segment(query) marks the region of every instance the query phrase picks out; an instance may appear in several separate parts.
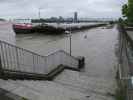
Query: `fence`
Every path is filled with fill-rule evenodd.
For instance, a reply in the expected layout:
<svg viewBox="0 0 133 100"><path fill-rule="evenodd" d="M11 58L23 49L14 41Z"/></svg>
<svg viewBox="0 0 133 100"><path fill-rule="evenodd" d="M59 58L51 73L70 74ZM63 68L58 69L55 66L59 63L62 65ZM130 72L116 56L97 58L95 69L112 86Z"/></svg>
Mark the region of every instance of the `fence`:
<svg viewBox="0 0 133 100"><path fill-rule="evenodd" d="M119 54L120 54L119 57L119 66L120 80L123 87L126 95L126 100L133 100L133 81L132 77L133 73L133 66L132 68L133 62L133 40L131 39L126 31L126 30L122 24L120 24L118 28L119 28L119 34L120 32L119 37L120 37L119 40L119 47L120 45Z"/></svg>
<svg viewBox="0 0 133 100"><path fill-rule="evenodd" d="M128 42L127 35L127 34L123 26L121 25L119 25L118 29L119 27L119 34L120 32L119 37L119 60L120 68L119 68L121 73L120 77L121 75L121 78L126 78L130 76L130 72L129 74L130 71L129 70L130 62L129 64L128 53L128 49L127 51L128 47L128 46L130 42Z"/></svg>
<svg viewBox="0 0 133 100"><path fill-rule="evenodd" d="M0 41L0 56L1 66L2 70L22 72L32 73L39 74L47 74L52 70L58 66L62 64L63 65L76 68L78 67L78 59L74 57L69 55L69 54L62 50L57 51L46 56L42 56L38 54L22 48L16 46L5 42L4 41Z"/></svg>

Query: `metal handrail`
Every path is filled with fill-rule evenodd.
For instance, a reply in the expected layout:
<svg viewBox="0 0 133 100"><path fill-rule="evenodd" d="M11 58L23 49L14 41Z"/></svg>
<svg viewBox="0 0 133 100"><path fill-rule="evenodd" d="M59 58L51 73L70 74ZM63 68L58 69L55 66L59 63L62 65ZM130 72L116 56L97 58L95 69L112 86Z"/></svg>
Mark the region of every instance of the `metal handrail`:
<svg viewBox="0 0 133 100"><path fill-rule="evenodd" d="M3 70L7 70L18 71L31 73L42 74L47 74L52 70L58 66L61 65L68 65L66 66L77 68L78 66L78 59L76 57L72 56L64 51L63 50L59 50L55 52L48 54L50 55L44 56L43 56L31 51L14 45L0 40L0 57L2 68Z"/></svg>
<svg viewBox="0 0 133 100"><path fill-rule="evenodd" d="M31 51L17 46L4 41L0 40L0 42L4 43L18 49L22 49L23 50L31 53L38 56L45 57L45 56L37 54L37 53Z"/></svg>
<svg viewBox="0 0 133 100"><path fill-rule="evenodd" d="M133 90L132 81L131 83L132 79L132 74L130 68L132 65L131 65L132 63L127 50L130 49L129 50L131 49L129 48L133 49L133 41L129 35L128 34L125 28L121 23L119 26L120 35L120 39L121 37L123 43L119 44L122 46L119 46L123 48L121 48L120 52L121 51L120 55L120 59L122 59L118 62L120 63L119 66L120 79L122 80L121 82L123 86L124 89L125 87L126 95L126 100L133 100L133 95L132 97ZM126 50L127 51L123 51L125 54L125 56L122 56L122 51L122 50ZM127 44L125 44L126 46L127 47L122 47L124 44L125 43Z"/></svg>

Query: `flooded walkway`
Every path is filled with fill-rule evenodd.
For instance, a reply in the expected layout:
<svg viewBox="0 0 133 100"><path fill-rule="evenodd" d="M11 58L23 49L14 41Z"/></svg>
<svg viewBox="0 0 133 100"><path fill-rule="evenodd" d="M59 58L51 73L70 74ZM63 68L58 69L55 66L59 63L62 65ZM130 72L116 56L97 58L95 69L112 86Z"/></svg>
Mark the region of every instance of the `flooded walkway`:
<svg viewBox="0 0 133 100"><path fill-rule="evenodd" d="M61 99L68 100L89 100L87 99L94 100L106 100L108 97L108 100L115 100L114 97L113 97L108 94L115 94L116 84L115 78L116 72L115 67L114 67L117 63L117 58L115 54L116 46L118 43L118 32L116 26L113 26L115 27L109 29L105 27L102 27L83 31L77 32L72 34L72 55L75 56L84 56L86 61L85 60L86 65L84 69L80 72L70 71L71 70L66 70L59 75L54 81L27 81L29 80L21 81L17 80L19 81L7 80L9 81L0 80L0 87L1 87L21 96L29 99L36 100L44 100L45 97L48 100L63 100ZM46 55L49 53L62 49L68 52L69 52L69 37L66 35L60 35L54 36L39 34L17 34L15 40L16 38L16 45L40 54L42 55Z"/></svg>
<svg viewBox="0 0 133 100"><path fill-rule="evenodd" d="M108 100L114 100L114 97L109 96L108 94L115 94L116 84L115 78L116 74L116 72L115 67L117 63L117 59L115 54L116 50L116 46L118 42L117 38L118 34L118 32L116 26L112 27L114 28L109 29L102 27L84 31L75 33L72 34L72 55L77 56L84 56L86 60L86 65L82 72L76 72L67 70L65 71L57 77L54 81L54 83L58 84L73 91L78 91L85 94L86 95L92 100L103 100L108 98ZM35 35L26 34L28 35L24 35L20 34L22 35L17 35L16 39L17 39L16 43L20 46L38 53L44 55L60 49L62 49L68 52L69 52L69 38L65 36L67 35L57 36L41 35L33 34Z"/></svg>
<svg viewBox="0 0 133 100"><path fill-rule="evenodd" d="M77 56L84 56L86 59L86 63L85 72L89 73L88 74L88 75L92 75L96 77L110 77L110 78L115 76L114 72L113 72L115 64L116 64L115 47L118 41L117 39L118 33L116 26L114 28L108 29L100 27L100 28L93 29L79 32L75 33L72 34L72 55ZM41 35L35 34L20 34L16 36L16 43L17 45L30 50L38 53L42 55L46 55L49 53L62 49L68 52L69 54L69 37L65 36L67 35L57 36L44 35L40 34Z"/></svg>

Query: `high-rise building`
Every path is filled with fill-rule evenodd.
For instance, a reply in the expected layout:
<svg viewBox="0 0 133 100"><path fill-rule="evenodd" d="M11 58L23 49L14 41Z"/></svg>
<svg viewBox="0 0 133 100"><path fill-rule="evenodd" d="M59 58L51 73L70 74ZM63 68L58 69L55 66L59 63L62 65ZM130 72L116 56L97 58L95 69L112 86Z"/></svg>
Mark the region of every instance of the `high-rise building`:
<svg viewBox="0 0 133 100"><path fill-rule="evenodd" d="M74 12L74 22L77 22L78 20L78 13L76 12Z"/></svg>

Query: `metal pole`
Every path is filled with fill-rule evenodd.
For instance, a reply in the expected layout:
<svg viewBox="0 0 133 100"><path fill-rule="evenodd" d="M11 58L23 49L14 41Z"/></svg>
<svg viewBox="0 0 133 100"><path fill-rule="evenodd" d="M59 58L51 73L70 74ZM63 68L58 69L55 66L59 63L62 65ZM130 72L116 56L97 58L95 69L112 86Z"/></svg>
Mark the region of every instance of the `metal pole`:
<svg viewBox="0 0 133 100"><path fill-rule="evenodd" d="M39 7L39 9L38 16L40 20L41 15L40 12L41 14L40 9Z"/></svg>
<svg viewBox="0 0 133 100"><path fill-rule="evenodd" d="M72 53L72 50L71 49L72 49L72 43L71 43L71 40L72 40L71 34L70 34L70 57L72 54L71 54ZM70 32L71 33L71 32Z"/></svg>
<svg viewBox="0 0 133 100"><path fill-rule="evenodd" d="M71 29L68 31L65 32L68 34L69 40L69 44L70 42L69 47L70 45L69 49L70 53L69 51L71 57L72 51L72 45L71 41L72 43L72 38Z"/></svg>
<svg viewBox="0 0 133 100"><path fill-rule="evenodd" d="M72 36L71 31L70 29L70 56L71 56L72 50L71 51L72 47L71 42L72 37L71 36Z"/></svg>

